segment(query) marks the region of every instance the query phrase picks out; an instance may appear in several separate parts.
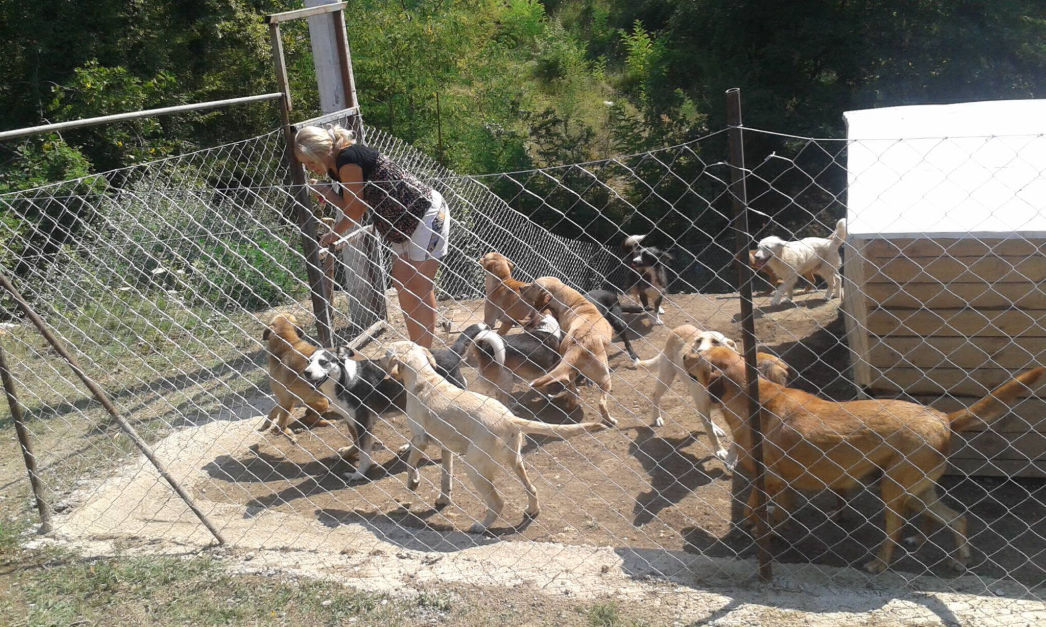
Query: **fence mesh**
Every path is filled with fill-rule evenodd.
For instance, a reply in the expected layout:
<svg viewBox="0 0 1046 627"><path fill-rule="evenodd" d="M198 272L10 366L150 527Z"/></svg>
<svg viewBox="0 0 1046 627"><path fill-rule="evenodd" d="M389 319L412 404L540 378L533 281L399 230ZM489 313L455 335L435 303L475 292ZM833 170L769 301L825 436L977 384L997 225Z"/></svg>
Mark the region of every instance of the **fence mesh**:
<svg viewBox="0 0 1046 627"><path fill-rule="evenodd" d="M0 257L16 285L199 502L230 542L245 547L285 547L289 559L346 560L362 572L389 567L385 551L415 552L443 561L443 574L471 584L554 580L558 574L617 564L634 577L674 577L683 571L727 572L727 562L755 555L754 541L742 524L750 475L723 462L745 452L730 443L743 438L730 402L709 414L723 434L717 451L693 381L705 361L665 342L684 323L740 341L740 324L723 133L665 149L589 163L494 175L458 176L385 132L358 128L372 145L443 194L453 213L450 247L437 276L439 330L434 348L447 351L467 328L484 320L485 274L477 259L494 250L514 261L513 277L528 282L551 275L578 291L626 288L635 275L621 246L627 235L647 234L641 245L660 248L666 273L648 286L663 294L663 315L620 293L628 339L644 362L635 367L616 336L607 350L611 384L607 405L617 427L567 438L535 434L523 440L522 461L541 502L535 518L512 455L502 457L480 432L467 431L474 450L459 459L450 504L437 506L441 454L430 444L416 491L409 486L406 459L398 449L411 437L402 409L383 412L374 427L373 466L363 481L346 480L360 461L340 458L355 443L342 420L326 426L296 423L293 440L256 430L273 406L263 332L276 313L292 313L307 331L313 319L280 132L88 178L0 196L4 242ZM864 396L903 398L954 412L1039 361L1043 348L1042 233L1018 229L998 237L962 226L894 238L852 233L842 247L826 244L847 212L847 193L862 182L846 161L863 142L799 138L748 129L748 143L777 149L745 171L754 243L770 235L804 244L818 262L794 261L775 248L772 255L800 272L767 262L756 279L756 333L762 350L786 362L791 387L837 402ZM948 575L956 541L924 486L936 484L946 506L966 517L973 554L967 565L977 588L1005 579L1014 595L1042 599L1044 528L1042 402L1031 387L1000 420L932 441L915 417L878 440L831 446L779 438L767 422L771 482L794 486L773 495L779 524L773 559L811 569L859 568L873 560L893 511L914 525L922 503L941 517L916 544L902 543L889 567L907 579ZM61 534L149 536L184 543L206 541L206 532L174 497L51 349L4 296L3 344L35 442L43 481L56 499ZM534 357L528 365L512 364L517 376L500 377L475 351L464 355L463 372L472 392L500 397L518 416L560 427L599 419L600 380L585 368L579 408L531 389L527 382L556 364ZM334 323L345 339L379 316L338 290L334 298ZM469 533L492 501L483 474L493 459L504 509L488 533ZM905 466L920 479L912 500L886 498L894 466ZM406 333L393 296L390 331L361 351L375 360ZM825 298L837 266L844 271L843 297ZM964 142L943 148L977 163L979 150ZM927 448L942 446L952 465L922 460ZM358 266L339 269L340 282L358 282ZM1024 186L1043 186L1043 171L1033 168ZM945 589L969 588L968 578L941 580ZM821 437L839 427L817 414ZM766 281L767 268L782 274L783 287ZM470 404L455 396L447 412ZM802 276L815 265L814 286ZM839 450L857 449L858 462ZM847 405L841 415L861 417Z"/></svg>

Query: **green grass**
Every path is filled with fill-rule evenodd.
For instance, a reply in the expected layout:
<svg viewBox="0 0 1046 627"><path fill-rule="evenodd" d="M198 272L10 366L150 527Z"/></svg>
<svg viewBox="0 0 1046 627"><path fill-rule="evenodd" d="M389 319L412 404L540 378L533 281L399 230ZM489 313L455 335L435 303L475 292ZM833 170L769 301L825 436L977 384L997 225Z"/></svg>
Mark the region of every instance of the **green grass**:
<svg viewBox="0 0 1046 627"><path fill-rule="evenodd" d="M334 583L304 580L284 581L262 577L228 574L220 563L210 558L136 557L77 562L66 560L25 568L0 599L0 616L24 618L7 624L42 625L99 624L205 625L238 624L286 624L341 625L356 617L361 624L402 623L419 605L377 594L354 592ZM426 604L428 612L438 609Z"/></svg>

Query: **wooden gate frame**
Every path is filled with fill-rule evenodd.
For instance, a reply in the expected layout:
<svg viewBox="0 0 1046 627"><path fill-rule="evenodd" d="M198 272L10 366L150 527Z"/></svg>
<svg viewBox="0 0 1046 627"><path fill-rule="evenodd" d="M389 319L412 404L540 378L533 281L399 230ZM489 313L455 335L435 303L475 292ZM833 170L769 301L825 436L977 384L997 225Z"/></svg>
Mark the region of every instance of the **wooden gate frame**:
<svg viewBox="0 0 1046 627"><path fill-rule="evenodd" d="M297 130L290 120L293 107L282 42L280 25L286 22L325 15L329 16L336 55L338 85L333 86L341 91L348 108L335 112L336 116L354 120L363 140L362 119L358 103L344 17L346 1L268 15L265 20L269 27L275 73L279 89L283 96L280 101L280 111L286 148L285 153L295 191L295 217L302 234L302 247L305 257L318 338L324 346L334 346L335 335L332 323L333 267L335 252L332 246L321 259L317 235L320 222L311 210L304 169L293 149L294 136ZM367 285L378 286L369 293L363 307L378 314L378 320L353 339L350 345L358 348L386 329L388 320L388 302L379 264L367 263L364 267L364 280ZM365 257L373 259L381 253L380 245L371 231L361 230L356 232L361 236L353 245L362 248ZM320 84L321 90L332 86ZM313 40L314 53L318 42Z"/></svg>

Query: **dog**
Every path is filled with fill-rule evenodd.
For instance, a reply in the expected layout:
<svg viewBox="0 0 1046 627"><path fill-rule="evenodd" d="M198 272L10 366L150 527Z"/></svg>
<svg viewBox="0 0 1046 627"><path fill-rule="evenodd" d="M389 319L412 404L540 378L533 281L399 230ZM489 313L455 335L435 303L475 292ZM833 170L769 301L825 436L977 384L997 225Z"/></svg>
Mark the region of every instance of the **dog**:
<svg viewBox="0 0 1046 627"><path fill-rule="evenodd" d="M295 316L291 314L276 314L261 336L267 347L267 369L270 388L276 399L276 404L258 430L263 432L271 428L272 433L279 433L296 442L295 436L289 428L291 413L300 402L308 408L301 422L308 426L328 426L329 422L319 416L330 411L329 400L301 377L310 356L319 348L302 338L304 334Z"/></svg>
<svg viewBox="0 0 1046 627"><path fill-rule="evenodd" d="M615 333L615 338L623 343L626 351L633 363L637 362L639 358L635 352L627 335L628 325L624 320L623 313L640 313L644 310L638 306L626 306L621 304L618 294L612 291L603 289L594 289L585 293L585 298L592 302L611 325Z"/></svg>
<svg viewBox="0 0 1046 627"><path fill-rule="evenodd" d="M498 333L504 335L516 324L522 325L527 320L538 316L532 307L520 297L520 289L525 283L512 278L511 272L516 265L498 252L489 252L480 258L479 262L486 274L485 283L484 323L493 329L499 322Z"/></svg>
<svg viewBox="0 0 1046 627"><path fill-rule="evenodd" d="M339 450L339 456L345 458L357 449L360 457L356 471L344 475L349 482L365 480L367 472L372 465L371 452L374 440L372 429L379 414L392 408L405 408L403 386L390 378L379 361L365 359L355 360L356 353L350 347L341 347L334 352L324 349L316 349L303 372L306 380L331 402L332 409L341 415L350 425L356 444ZM467 383L461 373L460 366L477 332L465 330L450 348L433 351L436 371L458 389L466 389Z"/></svg>
<svg viewBox="0 0 1046 627"><path fill-rule="evenodd" d="M411 436L411 446L408 458L408 487L415 491L420 482L418 463L424 447L430 442L438 443L442 448L441 492L436 502L437 508L449 504L452 485L453 455L460 455L466 464L466 471L476 490L488 506L484 520L473 525L470 530L475 533L484 533L502 513L503 501L497 490L494 480L499 468L513 468L528 496L527 518L536 518L540 512L537 492L527 475L521 452L524 433L567 438L584 433L594 433L609 428L605 423L593 422L570 425L553 425L519 418L497 400L471 391L456 388L434 370L435 362L429 350L408 341L399 341L389 345L386 355L386 367L390 375L402 382L407 392L407 415Z"/></svg>
<svg viewBox="0 0 1046 627"><path fill-rule="evenodd" d="M801 275L811 273L825 279L827 284L826 299L830 300L837 294L841 296L841 257L839 249L847 235L845 219L840 219L837 223L834 231L829 238L809 237L794 241L786 241L776 236L768 236L759 241L754 257L755 263L759 269L766 265L781 280L771 301L770 306L778 305L783 299L791 302L795 285Z"/></svg>
<svg viewBox="0 0 1046 627"><path fill-rule="evenodd" d="M661 399L678 375L685 375L683 363L684 355L693 350L703 351L715 346L722 346L737 351L737 344L718 331L701 331L692 325L684 324L673 329L666 340L664 349L654 358L638 362L632 368L656 369L656 379L652 398L653 426L660 427L664 424L661 408ZM757 355L757 368L763 376L782 385L786 385L791 375L789 366L779 357L760 351ZM720 442L727 434L705 414L701 416L717 457L732 469L736 461L736 452L726 450Z"/></svg>
<svg viewBox="0 0 1046 627"><path fill-rule="evenodd" d="M965 517L947 507L938 497L935 483L944 472L953 434L1001 417L1020 393L1046 373L1046 368L1038 367L1022 373L969 407L948 414L926 406L900 400L869 400L834 402L760 378L759 388L767 496L775 503L774 520L778 523L788 511L792 490L833 490L838 493L860 486L862 480L881 472L880 491L885 507L885 538L874 559L864 564L865 570L875 574L888 568L907 513L924 513L952 530L957 545L953 564L962 569L970 558ZM740 463L750 474L755 470L749 426L745 365L737 353L723 346L705 350L693 349L684 356L684 368L697 385L693 386L698 411L707 413L712 402L720 404L740 451ZM756 494L753 489L746 508L745 520L753 521Z"/></svg>
<svg viewBox="0 0 1046 627"><path fill-rule="evenodd" d="M349 482L364 480L373 463L371 453L374 440L373 427L380 413L393 408L403 408L405 404L405 392L402 383L390 377L381 363L376 360L354 360L355 353L351 348L343 347L333 352L327 349L318 349L311 355L303 373L304 377L318 392L331 401L331 406L349 423L356 445L339 449L338 453L341 458L346 458L355 448L360 453L356 471L343 474Z"/></svg>
<svg viewBox="0 0 1046 627"><path fill-rule="evenodd" d="M766 296L771 294L782 281L767 264L761 265L757 263L755 255L758 249L749 249L749 266L755 271L764 275L769 285L765 290L759 293L760 296ZM801 276L807 284L806 291L816 288L816 278L812 272L806 272Z"/></svg>
<svg viewBox="0 0 1046 627"><path fill-rule="evenodd" d="M501 336L484 323L473 324L466 332L477 328L473 346L480 376L489 385L495 387L497 400L507 404L514 384L517 379L528 381L539 377L551 371L561 360L559 349L564 334L554 315L544 314L537 322L525 327L523 333Z"/></svg>
<svg viewBox="0 0 1046 627"><path fill-rule="evenodd" d="M538 311L550 310L559 322L564 334L559 350L562 358L558 365L546 374L530 382L531 387L541 390L555 383L563 385L569 394L569 407L576 407L580 401L577 390L577 375L581 374L600 388L598 407L603 421L614 425L618 421L610 415L607 402L612 388L607 352L614 331L608 320L599 312L598 308L580 293L554 277L543 277L521 287L520 296Z"/></svg>
<svg viewBox="0 0 1046 627"><path fill-rule="evenodd" d="M633 235L626 238L623 243L623 260L628 270L623 292L638 300L645 310L653 311L656 325L662 325L661 315L664 311L661 305L668 285L667 264L673 259L671 254L656 247L641 245L647 235Z"/></svg>
<svg viewBox="0 0 1046 627"><path fill-rule="evenodd" d="M438 372L456 386L462 389L467 389L467 382L461 372L461 365L467 355L468 351L477 335L484 330L473 324L460 334L451 347L444 349L436 349L431 351L437 364L436 368Z"/></svg>

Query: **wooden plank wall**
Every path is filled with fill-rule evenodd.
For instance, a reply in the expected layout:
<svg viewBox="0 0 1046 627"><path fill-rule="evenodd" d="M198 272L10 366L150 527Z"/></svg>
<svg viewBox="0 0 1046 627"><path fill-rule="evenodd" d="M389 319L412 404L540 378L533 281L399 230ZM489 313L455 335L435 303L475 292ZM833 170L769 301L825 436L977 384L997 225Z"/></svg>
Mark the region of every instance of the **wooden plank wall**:
<svg viewBox="0 0 1046 627"><path fill-rule="evenodd" d="M846 282L851 289L844 301L856 383L874 396L909 396L949 411L978 399L1019 372L1046 361L1046 239L880 239L852 240L846 251ZM1046 402L1030 398L989 430L974 431L957 438L951 460L953 469L967 474L1011 476L1046 476Z"/></svg>

